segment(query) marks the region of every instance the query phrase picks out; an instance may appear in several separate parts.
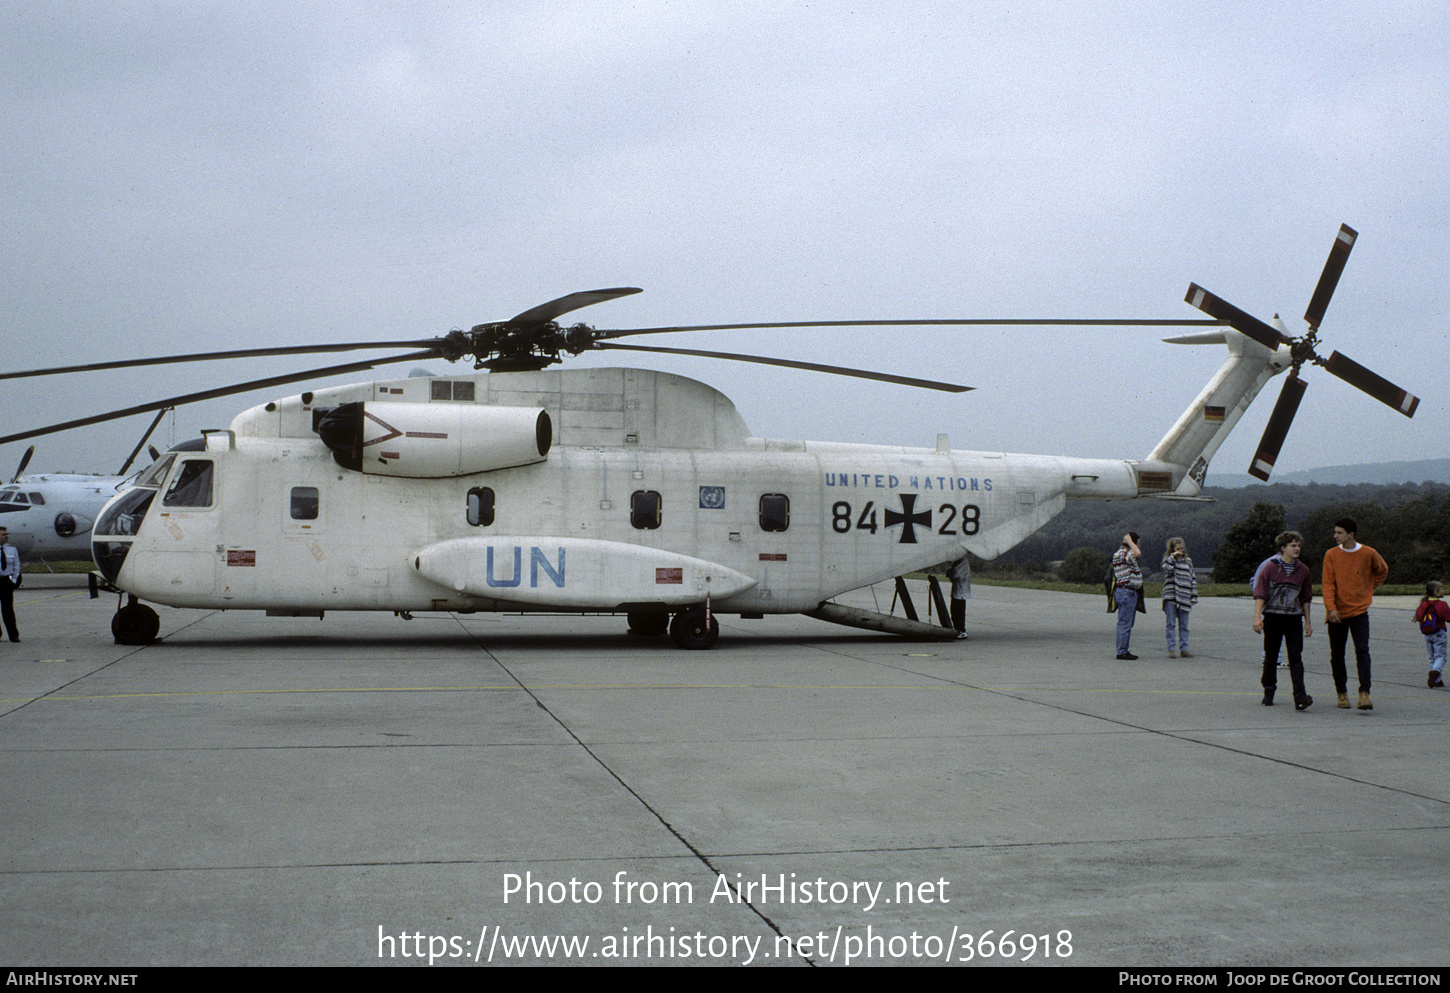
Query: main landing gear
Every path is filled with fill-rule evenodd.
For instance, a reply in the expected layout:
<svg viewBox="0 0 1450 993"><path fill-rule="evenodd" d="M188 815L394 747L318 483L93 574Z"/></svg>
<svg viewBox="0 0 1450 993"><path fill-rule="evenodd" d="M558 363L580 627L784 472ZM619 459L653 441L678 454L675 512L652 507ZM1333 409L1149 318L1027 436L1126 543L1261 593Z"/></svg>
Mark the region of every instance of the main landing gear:
<svg viewBox="0 0 1450 993"><path fill-rule="evenodd" d="M111 629L116 643L124 645L146 645L154 641L159 632L160 622L159 615L151 608L138 602L134 596L129 596L128 602L117 611L112 620Z"/></svg>
<svg viewBox="0 0 1450 993"><path fill-rule="evenodd" d="M628 611L629 631L632 635L647 637L659 636L668 631L672 640L678 647L690 650L705 650L713 646L719 638L719 625L717 617L711 613L707 622L707 611L702 605L682 609L671 619L668 610L663 607L642 608Z"/></svg>

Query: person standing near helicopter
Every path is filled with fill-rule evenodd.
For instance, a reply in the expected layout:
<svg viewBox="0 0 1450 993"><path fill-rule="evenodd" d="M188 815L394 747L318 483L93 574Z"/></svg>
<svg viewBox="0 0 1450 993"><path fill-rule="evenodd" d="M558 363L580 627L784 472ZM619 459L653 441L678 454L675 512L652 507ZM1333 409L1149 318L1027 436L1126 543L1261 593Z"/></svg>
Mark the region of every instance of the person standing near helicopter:
<svg viewBox="0 0 1450 993"><path fill-rule="evenodd" d="M1139 658L1129 651L1131 632L1139 609L1143 582L1139 559L1141 555L1137 533L1130 531L1124 535L1119 549L1112 558L1113 581L1114 585L1113 596L1117 609L1116 644L1117 660L1135 660Z"/></svg>
<svg viewBox="0 0 1450 993"><path fill-rule="evenodd" d="M1162 596L1162 608L1165 614L1167 650L1170 658L1192 658L1188 649L1189 629L1189 612L1197 600L1197 587L1193 564L1186 551L1186 543L1182 537L1174 537L1168 540L1161 566L1164 577Z"/></svg>
<svg viewBox="0 0 1450 993"><path fill-rule="evenodd" d="M21 570L19 553L16 548L8 543L8 528L0 527L0 616L11 642L20 642L13 603L14 590L21 585Z"/></svg>
<svg viewBox="0 0 1450 993"><path fill-rule="evenodd" d="M1313 698L1306 692L1302 659L1303 640L1313 634L1309 610L1313 597L1313 584L1308 566L1300 559L1303 537L1297 531L1284 531L1275 538L1279 553L1264 561L1256 572L1253 589L1254 607L1252 631L1263 636L1264 653L1261 682L1264 706L1273 706L1277 684L1276 672L1281 642L1287 653L1295 709L1301 712L1313 704Z"/></svg>

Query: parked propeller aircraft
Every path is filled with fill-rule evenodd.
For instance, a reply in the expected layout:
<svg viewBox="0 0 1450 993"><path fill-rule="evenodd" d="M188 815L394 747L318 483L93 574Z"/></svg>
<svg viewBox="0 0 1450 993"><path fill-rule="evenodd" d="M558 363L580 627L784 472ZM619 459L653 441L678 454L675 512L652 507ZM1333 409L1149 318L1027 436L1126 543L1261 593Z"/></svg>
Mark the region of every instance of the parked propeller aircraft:
<svg viewBox="0 0 1450 993"><path fill-rule="evenodd" d="M110 476L97 474L57 473L22 475L36 452L33 445L26 450L10 483L0 487L0 523L8 528L10 542L24 558L35 558L45 562L92 559L90 530L105 504L128 486L131 478L125 474L165 412L163 409L121 468L121 474ZM157 456L156 449L151 448L152 459Z"/></svg>
<svg viewBox="0 0 1450 993"><path fill-rule="evenodd" d="M75 474L39 474L18 478L0 489L0 523L9 528L9 542L16 547L23 559L36 558L46 561L91 559L91 528L105 504L117 495L128 477Z"/></svg>
<svg viewBox="0 0 1450 993"><path fill-rule="evenodd" d="M669 634L682 648L709 649L719 636L718 614L799 613L857 627L939 637L943 628L835 604L836 595L971 554L990 560L1023 540L1075 499L1199 499L1208 462L1269 378L1293 370L1250 471L1267 478L1303 384L1297 373L1308 360L1412 417L1417 400L1336 353L1324 361L1315 354L1318 328L1355 236L1343 227L1306 314L1310 332L1295 340L1192 285L1186 300L1211 316L1208 321L1024 320L861 321L676 327L605 331L556 323L564 313L640 291L625 287L572 294L499 322L423 341L305 346L110 362L81 368L110 368L243 355L397 347L420 351L178 397L29 433L36 434L168 405L403 360L474 357L476 373L390 380L309 391L245 410L230 425L165 454L102 511L92 538L100 582L127 595L112 624L118 642L137 645L157 636L160 618L143 600L180 607L265 610L268 615L320 616L327 610L623 612L638 635ZM934 449L755 438L727 397L705 384L665 373L625 368L553 370L562 353L608 348L723 357L959 392L965 386L763 357L614 343L617 337L677 331L891 324L1077 324L1212 325L1212 330L1167 341L1224 344L1229 357L1153 450L1141 459L1094 459L953 450L943 434ZM7 374L4 378L72 371L55 369Z"/></svg>

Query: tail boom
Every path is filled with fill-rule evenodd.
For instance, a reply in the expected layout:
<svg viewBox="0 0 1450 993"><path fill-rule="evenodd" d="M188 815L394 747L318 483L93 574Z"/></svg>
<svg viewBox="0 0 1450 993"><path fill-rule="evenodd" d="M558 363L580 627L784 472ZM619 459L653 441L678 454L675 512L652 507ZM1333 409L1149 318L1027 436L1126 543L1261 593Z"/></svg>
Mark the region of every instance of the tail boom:
<svg viewBox="0 0 1450 993"><path fill-rule="evenodd" d="M1293 364L1287 344L1273 350L1233 329L1165 339L1174 344L1224 343L1231 354L1197 397L1143 462L1135 464L1141 478L1145 471L1155 470L1171 473L1171 483L1166 489L1175 497L1193 497L1201 490L1210 460L1265 384Z"/></svg>

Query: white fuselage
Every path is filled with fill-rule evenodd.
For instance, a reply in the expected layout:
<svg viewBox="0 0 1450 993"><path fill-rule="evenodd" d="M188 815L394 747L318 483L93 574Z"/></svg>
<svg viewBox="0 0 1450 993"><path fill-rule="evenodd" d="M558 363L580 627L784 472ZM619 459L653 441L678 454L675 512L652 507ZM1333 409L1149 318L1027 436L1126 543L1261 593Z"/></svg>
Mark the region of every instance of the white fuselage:
<svg viewBox="0 0 1450 993"><path fill-rule="evenodd" d="M54 561L91 558L91 528L103 508L122 488L127 477L61 473L47 473L20 477L14 482L0 487L0 524L9 529L9 540L26 560L32 558Z"/></svg>
<svg viewBox="0 0 1450 993"><path fill-rule="evenodd" d="M706 603L724 613L808 612L836 594L973 554L991 560L1038 529L1072 500L1196 495L1205 459L1237 416L1222 420L1273 371L1240 382L1231 374L1238 357L1231 359L1169 436L1182 437L1197 408L1208 429L1190 445L1164 440L1175 458L1134 461L951 451L942 435L935 450L752 438L729 399L704 384L663 373L618 369L499 373L361 384L287 398L242 413L225 432L208 433L205 450L169 455L105 511L95 534L97 564L114 584L140 598L173 605L312 613L328 610L607 610ZM321 433L316 428L334 410L344 413ZM517 418L500 407L535 412Z"/></svg>

